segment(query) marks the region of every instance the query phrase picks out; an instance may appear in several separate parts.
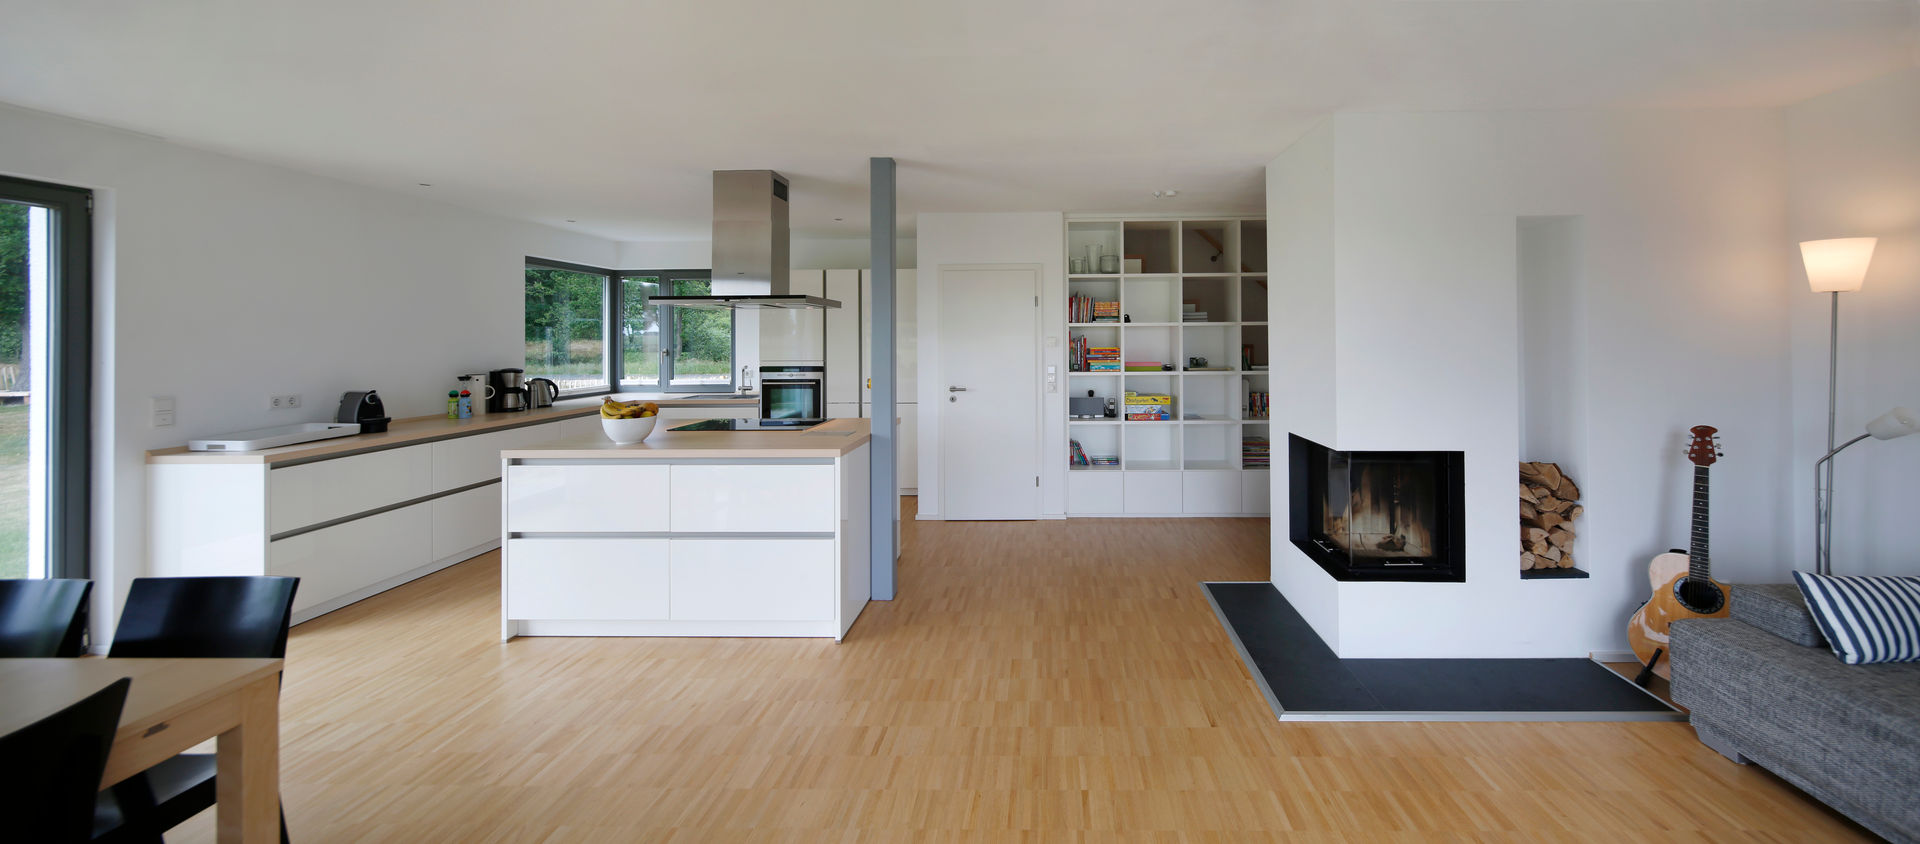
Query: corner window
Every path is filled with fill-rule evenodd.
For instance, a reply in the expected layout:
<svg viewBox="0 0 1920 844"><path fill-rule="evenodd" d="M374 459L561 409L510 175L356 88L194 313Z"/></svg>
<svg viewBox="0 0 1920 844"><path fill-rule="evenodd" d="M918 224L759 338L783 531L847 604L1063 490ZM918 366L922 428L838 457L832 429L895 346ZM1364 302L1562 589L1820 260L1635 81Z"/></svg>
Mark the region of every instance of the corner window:
<svg viewBox="0 0 1920 844"><path fill-rule="evenodd" d="M554 379L565 396L617 391L731 392L733 388L734 317L730 311L711 311L655 306L651 300L660 295L706 295L712 290L708 270L617 271L531 259L526 263L525 364L526 376Z"/></svg>

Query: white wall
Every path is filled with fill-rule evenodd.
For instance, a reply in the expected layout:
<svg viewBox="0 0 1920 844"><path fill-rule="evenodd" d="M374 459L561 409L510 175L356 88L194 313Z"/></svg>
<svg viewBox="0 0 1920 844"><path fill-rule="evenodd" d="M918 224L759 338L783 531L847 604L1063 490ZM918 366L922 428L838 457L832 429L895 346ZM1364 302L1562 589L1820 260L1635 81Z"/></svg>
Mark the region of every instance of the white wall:
<svg viewBox="0 0 1920 844"><path fill-rule="evenodd" d="M923 409L919 421L919 518L940 519L940 409L943 405L939 367L941 352L940 320L941 266L972 264L1039 264L1042 268L1040 325L1047 326L1041 366L1055 366L1065 382L1064 310L1066 297L1064 214L1046 213L930 213L918 215L917 230L919 271L917 275L920 404ZM1067 462L1065 406L1057 393L1043 396L1041 431L1041 514L1045 517L1064 517Z"/></svg>
<svg viewBox="0 0 1920 844"><path fill-rule="evenodd" d="M1785 282L1792 315L1792 545L1790 557L1801 568L1813 567L1813 463L1825 452L1830 297L1809 292L1795 242L1852 235L1880 238L1862 291L1841 295L1837 437L1843 442L1862 431L1866 422L1895 405L1920 409L1920 267L1920 67L1811 99L1785 110L1790 228L1780 258L1789 268ZM1914 479L1920 476L1920 436L1887 442L1869 440L1852 447L1837 460L1833 544L1834 571L1841 574L1920 574L1920 553L1913 540Z"/></svg>
<svg viewBox="0 0 1920 844"><path fill-rule="evenodd" d="M440 413L454 374L517 364L522 353L523 259L530 255L604 266L616 257L613 242L452 208L419 187L385 192L169 144L154 138L0 106L0 173L96 190L96 309L94 549L96 641L105 642L128 582L145 570L144 452L199 436L330 417L343 390L378 388L392 417ZM148 397L175 396L177 425L163 429L149 428ZM300 393L300 410L270 411L266 399L272 393Z"/></svg>
<svg viewBox="0 0 1920 844"><path fill-rule="evenodd" d="M619 244L619 269L668 269L709 268L711 263L711 240L665 241L625 242ZM816 238L794 237L790 240L789 265L796 269L870 269L870 242L868 238ZM916 267L917 242L915 238L901 238L896 241L896 264L901 269Z"/></svg>
<svg viewBox="0 0 1920 844"><path fill-rule="evenodd" d="M1782 131L1776 111L1727 110L1695 112L1352 114L1333 120L1333 303L1317 306L1334 327L1335 442L1343 450L1460 450L1466 452L1466 584L1339 584L1339 653L1357 657L1568 656L1622 648L1625 617L1645 596L1644 563L1654 553L1685 542L1689 469L1681 453L1687 426L1712 423L1726 431L1728 458L1715 470L1716 575L1733 581L1778 580L1785 573L1786 308L1780 252L1784 214ZM1584 533L1590 580L1520 581L1517 566L1515 468L1519 455L1517 218L1577 214L1585 220L1580 272L1588 317L1589 403ZM1282 540L1273 546L1276 584L1315 564ZM1270 217L1302 213L1270 193ZM1285 332L1275 331L1275 359L1295 353ZM1285 473L1276 472L1276 510L1285 499ZM1297 145L1271 167L1294 168Z"/></svg>

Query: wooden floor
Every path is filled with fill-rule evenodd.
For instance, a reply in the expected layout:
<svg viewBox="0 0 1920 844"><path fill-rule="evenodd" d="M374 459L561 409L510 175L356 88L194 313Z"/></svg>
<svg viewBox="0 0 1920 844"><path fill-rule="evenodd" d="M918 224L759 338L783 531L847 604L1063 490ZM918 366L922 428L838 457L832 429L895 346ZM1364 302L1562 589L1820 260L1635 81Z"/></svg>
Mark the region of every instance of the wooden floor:
<svg viewBox="0 0 1920 844"><path fill-rule="evenodd" d="M1549 841L1858 840L1862 833L1764 772L1733 765L1698 743L1684 723L1279 724L1254 686L1195 582L1266 579L1268 538L1265 520L1076 520L984 523L907 522L898 601L871 604L844 642L760 639L498 639L498 560L491 554L295 628L290 642L283 701L283 789L294 842L799 841ZM182 828L175 840L210 840L211 812Z"/></svg>

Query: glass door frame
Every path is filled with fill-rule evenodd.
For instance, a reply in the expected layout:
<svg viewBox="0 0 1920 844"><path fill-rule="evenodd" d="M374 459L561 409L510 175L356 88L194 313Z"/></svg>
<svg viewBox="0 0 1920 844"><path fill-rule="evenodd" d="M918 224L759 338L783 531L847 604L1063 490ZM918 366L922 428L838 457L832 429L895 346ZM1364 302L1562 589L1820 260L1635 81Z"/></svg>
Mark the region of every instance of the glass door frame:
<svg viewBox="0 0 1920 844"><path fill-rule="evenodd" d="M46 296L47 361L35 363L44 373L47 425L46 477L37 480L46 484L46 530L47 575L62 578L90 578L91 527L92 375L93 355L92 190L0 176L0 202L38 206L50 209L50 258Z"/></svg>

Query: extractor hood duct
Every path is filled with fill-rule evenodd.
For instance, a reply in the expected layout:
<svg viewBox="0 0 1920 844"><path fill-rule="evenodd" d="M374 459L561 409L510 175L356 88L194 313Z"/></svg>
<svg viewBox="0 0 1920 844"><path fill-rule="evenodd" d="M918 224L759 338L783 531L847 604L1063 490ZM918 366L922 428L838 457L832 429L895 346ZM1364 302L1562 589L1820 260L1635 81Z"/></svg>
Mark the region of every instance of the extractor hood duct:
<svg viewBox="0 0 1920 844"><path fill-rule="evenodd" d="M656 304L709 309L820 309L841 307L838 301L790 293L788 179L771 170L733 170L713 172L712 275L715 290L748 288L767 292L657 297L650 301Z"/></svg>

